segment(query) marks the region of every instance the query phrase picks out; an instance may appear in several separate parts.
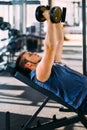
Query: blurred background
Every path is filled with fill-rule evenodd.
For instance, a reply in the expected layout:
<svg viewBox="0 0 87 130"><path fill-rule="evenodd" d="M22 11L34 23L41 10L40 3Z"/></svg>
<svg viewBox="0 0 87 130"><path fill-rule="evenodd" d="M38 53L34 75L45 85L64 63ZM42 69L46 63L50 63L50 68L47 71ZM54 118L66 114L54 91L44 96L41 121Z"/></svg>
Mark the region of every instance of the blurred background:
<svg viewBox="0 0 87 130"><path fill-rule="evenodd" d="M47 28L46 20L45 22L39 22L36 20L35 13L37 7L41 5L58 6L62 8L60 9L66 8L66 15L65 22L62 22L62 28L64 32L64 44L63 49L62 62L66 64L73 69L80 72L85 75L87 76L87 0L0 0L0 130L20 130L21 126L26 123L26 121L32 117L32 115L37 109L41 104L44 98L44 95L43 95L38 92L37 92L25 84L24 84L11 76L10 74L5 71L4 71L7 65L14 65L17 57L21 52L26 50L29 51L36 52L43 56L44 46L44 39L46 34ZM53 101L49 101L47 105L44 108L44 109L39 115L41 121L48 121L56 112L58 118L67 115L71 117L72 113L62 113L58 112L58 108L62 106ZM58 129L59 130L86 130L82 124L78 123L79 124L74 124ZM10 112L10 128L6 128L6 112L8 111Z"/></svg>
<svg viewBox="0 0 87 130"><path fill-rule="evenodd" d="M9 57L6 62L13 62L16 52L20 52L22 50L34 51L41 52L43 51L43 45L44 39L46 32L46 22L38 22L35 17L35 11L37 7L38 6L43 5L56 6L60 6L62 10L63 7L67 8L66 9L66 16L65 21L63 24L62 23L65 36L64 35L65 45L68 41L68 45L72 46L71 45L73 44L69 44L70 40L75 39L81 40L80 43L80 45L74 41L72 43L76 45L78 46L76 47L74 47L74 45L71 47L77 48L79 45L82 53L81 61L80 66L81 64L81 71L86 74L86 40L87 20L87 2L84 0L40 0L0 0L0 18L3 18L4 25L0 29L0 51L1 53L0 54L1 64L5 55L6 56ZM5 25L5 23L10 24L10 30L7 25ZM20 36L21 34L21 38L17 39L19 34ZM14 46L8 47L8 44L11 45L11 44ZM16 43L13 43L13 40L14 42L16 38ZM22 44L17 44L20 42ZM4 46L4 51L3 48L3 44ZM83 54L84 52L84 56L83 58ZM5 28L6 26L8 27L6 28ZM71 49L72 51L73 49L73 48ZM66 61L69 62L71 61Z"/></svg>

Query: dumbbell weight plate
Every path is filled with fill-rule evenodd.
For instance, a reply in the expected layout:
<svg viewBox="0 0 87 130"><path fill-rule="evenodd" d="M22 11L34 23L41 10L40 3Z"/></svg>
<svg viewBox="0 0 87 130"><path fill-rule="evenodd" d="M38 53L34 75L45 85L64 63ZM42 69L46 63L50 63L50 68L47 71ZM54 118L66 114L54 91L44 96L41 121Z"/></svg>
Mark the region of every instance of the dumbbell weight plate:
<svg viewBox="0 0 87 130"><path fill-rule="evenodd" d="M0 27L0 29L4 31L5 30L9 30L11 27L10 23L6 22L3 22Z"/></svg>
<svg viewBox="0 0 87 130"><path fill-rule="evenodd" d="M3 17L0 17L0 26L3 22Z"/></svg>
<svg viewBox="0 0 87 130"><path fill-rule="evenodd" d="M67 8L63 7L62 12L62 17L61 22L65 22L66 14L66 9Z"/></svg>
<svg viewBox="0 0 87 130"><path fill-rule="evenodd" d="M50 12L50 18L53 23L59 23L61 20L62 15L62 11L60 7L56 6L52 8Z"/></svg>
<svg viewBox="0 0 87 130"><path fill-rule="evenodd" d="M36 21L43 22L46 20L44 16L42 15L43 13L46 9L46 7L44 6L39 6L36 8L35 15L36 18L38 20Z"/></svg>

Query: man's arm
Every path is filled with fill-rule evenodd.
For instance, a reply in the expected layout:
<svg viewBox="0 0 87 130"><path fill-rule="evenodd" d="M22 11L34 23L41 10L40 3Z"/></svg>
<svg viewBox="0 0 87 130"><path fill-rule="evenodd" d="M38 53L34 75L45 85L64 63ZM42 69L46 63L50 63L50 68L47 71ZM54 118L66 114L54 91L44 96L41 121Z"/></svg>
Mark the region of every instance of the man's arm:
<svg viewBox="0 0 87 130"><path fill-rule="evenodd" d="M58 28L59 32L60 32L60 24L56 25L56 24L53 24L50 20L49 16L49 12L47 11L45 11L43 15L44 15L47 20L48 27L46 36L44 46L45 44L44 53L44 54L41 61L38 65L36 69L36 75L37 79L43 82L47 80L49 77L51 73L52 66L54 62L57 49L56 51L56 49L60 41L59 39L58 41L58 37L56 33L58 33L59 37L60 40L61 38L60 39L61 35L61 34L57 32L57 31ZM58 26L57 28L55 27Z"/></svg>
<svg viewBox="0 0 87 130"><path fill-rule="evenodd" d="M55 32L57 45L55 57L55 61L60 62L61 62L62 54L63 47L64 37L63 30L61 24L62 23L59 23L55 24Z"/></svg>

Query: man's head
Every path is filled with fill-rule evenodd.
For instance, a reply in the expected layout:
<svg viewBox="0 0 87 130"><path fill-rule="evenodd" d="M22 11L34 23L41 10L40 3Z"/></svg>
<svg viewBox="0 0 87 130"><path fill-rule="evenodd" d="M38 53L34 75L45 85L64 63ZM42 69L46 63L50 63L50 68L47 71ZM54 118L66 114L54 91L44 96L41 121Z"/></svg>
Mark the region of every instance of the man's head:
<svg viewBox="0 0 87 130"><path fill-rule="evenodd" d="M36 68L38 63L39 63L41 59L41 55L40 57L37 53L25 52L27 51L23 52L18 56L18 57L16 61L16 69L26 74L27 74L32 70Z"/></svg>

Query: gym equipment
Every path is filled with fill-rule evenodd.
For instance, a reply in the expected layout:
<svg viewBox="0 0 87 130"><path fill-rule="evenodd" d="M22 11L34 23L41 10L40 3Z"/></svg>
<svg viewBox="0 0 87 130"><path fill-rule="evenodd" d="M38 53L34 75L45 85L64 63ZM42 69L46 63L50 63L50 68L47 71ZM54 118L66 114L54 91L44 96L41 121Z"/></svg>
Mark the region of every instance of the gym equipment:
<svg viewBox="0 0 87 130"><path fill-rule="evenodd" d="M4 31L6 30L10 30L11 26L10 23L6 22L2 22L1 26L0 24L0 29Z"/></svg>
<svg viewBox="0 0 87 130"><path fill-rule="evenodd" d="M12 28L14 29L10 29L8 33L9 38L13 36L13 37L18 36L20 35L20 31L16 29Z"/></svg>
<svg viewBox="0 0 87 130"><path fill-rule="evenodd" d="M35 15L36 18L38 20L36 21L43 22L46 20L44 16L43 17L43 12L46 10L50 10L50 18L53 24L54 23L59 23L61 20L61 22L65 22L66 13L66 9L64 6L62 11L61 8L58 6L52 7L52 9L50 9L50 6L46 6L42 5L43 6L39 6L36 8Z"/></svg>
<svg viewBox="0 0 87 130"><path fill-rule="evenodd" d="M10 62L14 61L15 53L22 50L23 48L23 44L25 35L20 34L20 31L16 29L10 29L8 33L10 39L7 46L7 52L11 53L10 54Z"/></svg>
<svg viewBox="0 0 87 130"><path fill-rule="evenodd" d="M41 40L42 40L46 39L42 36L37 35L33 34L31 34L27 35L27 37L26 43L27 49L28 51L37 52L41 52L42 51L41 48Z"/></svg>
<svg viewBox="0 0 87 130"><path fill-rule="evenodd" d="M3 17L0 17L0 27L3 22Z"/></svg>
<svg viewBox="0 0 87 130"><path fill-rule="evenodd" d="M11 28L11 26L9 22L5 22L3 21L3 17L0 17L0 29L3 31L12 29Z"/></svg>
<svg viewBox="0 0 87 130"><path fill-rule="evenodd" d="M56 6L54 7L50 10L50 18L53 24L54 23L59 23L61 20L61 22L65 22L66 12L66 8L64 8L64 6L62 11L61 8Z"/></svg>
<svg viewBox="0 0 87 130"><path fill-rule="evenodd" d="M34 113L32 117L28 120L27 121L23 126L21 129L22 130L46 130L44 129L48 130L58 128L65 126L69 126L68 125L76 123L80 121L84 126L86 129L87 127L87 119L85 115L87 114L87 113L82 113L81 110L77 109L75 109L70 105L65 102L61 98L57 96L53 93L49 91L44 88L43 88L36 84L28 77L23 73L18 71L18 69L17 71L14 65L14 67L12 66L7 66L6 68L6 72L10 73L11 75L20 81L24 83L30 87L31 87L41 93L46 96L45 100L43 102L36 112ZM62 105L66 108L65 110L68 110L66 111L64 112L68 112L69 109L69 113L70 111L75 113L76 114L69 117L65 117L57 119L55 114L54 116L53 114L53 119L51 119L51 121L43 123L43 124L38 121L36 126L31 126L31 124L41 111L44 107L46 104L50 99L53 100ZM63 108L61 109L60 107L59 111L63 111L64 109ZM8 126L7 126L8 129L10 127ZM7 124L9 125L9 123Z"/></svg>
<svg viewBox="0 0 87 130"><path fill-rule="evenodd" d="M25 35L20 34L20 31L16 29L10 29L8 33L9 37L10 38L4 39L2 39L0 45L0 72L4 70L5 66L8 64L14 63L16 57L15 53L22 50L24 46L24 41ZM5 57L5 61L4 59Z"/></svg>
<svg viewBox="0 0 87 130"><path fill-rule="evenodd" d="M66 14L66 9L67 8L63 7L62 12L61 22L65 22Z"/></svg>
<svg viewBox="0 0 87 130"><path fill-rule="evenodd" d="M42 22L44 22L46 20L44 16L43 17L43 12L48 9L46 6L42 5L43 6L38 6L36 9L35 14L37 21Z"/></svg>
<svg viewBox="0 0 87 130"><path fill-rule="evenodd" d="M50 11L50 18L53 24L54 23L59 23L61 20L62 15L62 11L60 7L54 6L56 7L53 7Z"/></svg>
<svg viewBox="0 0 87 130"><path fill-rule="evenodd" d="M27 41L26 46L27 44L27 50L33 52L35 52L37 48L37 43L38 45L37 40L37 39L29 37L28 35L27 37Z"/></svg>

